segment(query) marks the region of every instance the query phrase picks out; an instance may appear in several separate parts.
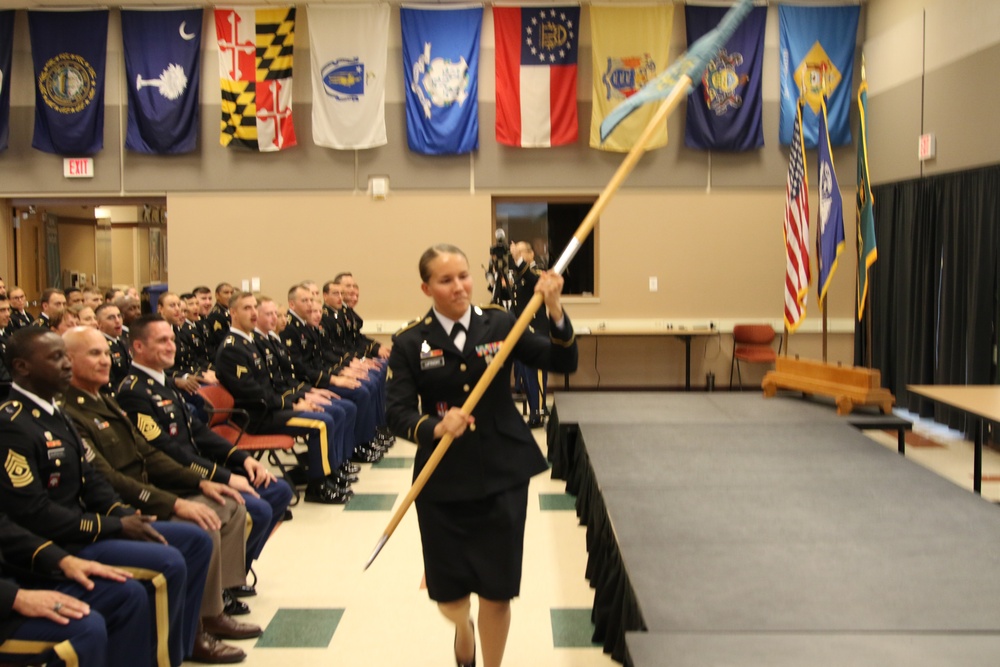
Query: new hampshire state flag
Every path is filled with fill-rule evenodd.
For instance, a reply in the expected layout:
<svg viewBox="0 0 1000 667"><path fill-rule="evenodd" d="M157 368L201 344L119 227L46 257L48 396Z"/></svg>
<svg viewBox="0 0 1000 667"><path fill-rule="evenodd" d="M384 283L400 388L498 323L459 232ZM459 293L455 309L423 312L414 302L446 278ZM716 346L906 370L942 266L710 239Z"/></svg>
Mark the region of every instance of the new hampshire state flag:
<svg viewBox="0 0 1000 667"><path fill-rule="evenodd" d="M216 8L215 13L216 36L218 41L222 98L222 115L220 143L224 146L238 146L262 152L282 150L296 145L292 111L292 79L295 15L295 7L277 8Z"/></svg>
<svg viewBox="0 0 1000 667"><path fill-rule="evenodd" d="M854 57L860 9L859 5L830 7L807 7L779 5L780 62L780 117L779 138L781 145L791 144L792 128L796 114L796 104L801 91L803 96L802 131L806 148L815 148L818 144L820 104L824 91L827 98L830 143L834 146L848 145L852 142L849 118L853 87Z"/></svg>
<svg viewBox="0 0 1000 667"><path fill-rule="evenodd" d="M727 42L722 50L709 62L704 75L689 97L686 109L685 146L695 149L736 152L756 149L764 145L762 114L762 68L767 7L757 7L752 9ZM704 7L689 5L685 8L686 27L688 44L692 44L718 25L727 11L726 7Z"/></svg>
<svg viewBox="0 0 1000 667"><path fill-rule="evenodd" d="M190 152L196 148L199 122L200 61L203 9L193 9L164 11L154 10L121 10L122 29L128 102L126 148L137 152L156 154L178 154Z"/></svg>
<svg viewBox="0 0 1000 667"><path fill-rule="evenodd" d="M673 5L621 6L591 6L590 13L593 71L592 113L590 139L590 147L606 151L627 152L632 148L642 131L656 113L657 105L646 105L636 110L621 122L602 144L600 137L600 126L606 116L622 101L631 96L668 67L669 50L673 19ZM647 145L647 150L662 147L667 144L667 130L665 121Z"/></svg>
<svg viewBox="0 0 1000 667"><path fill-rule="evenodd" d="M385 117L385 91L390 10L388 4L335 6L310 5L308 11L312 73L312 127L314 144L344 150L373 148L387 144Z"/></svg>
<svg viewBox="0 0 1000 667"><path fill-rule="evenodd" d="M0 152L8 148L9 130L10 92L10 73L12 58L12 50L15 10L0 11Z"/></svg>
<svg viewBox="0 0 1000 667"><path fill-rule="evenodd" d="M480 39L483 11L481 6L456 9L421 9L402 7L400 11L406 103L407 137L409 147L414 152L431 155L464 154L478 149L478 75Z"/></svg>
<svg viewBox="0 0 1000 667"><path fill-rule="evenodd" d="M82 11L29 11L28 16L35 81L35 120L32 147L45 152L69 156L94 155L103 148L105 70L109 11L105 10Z"/></svg>

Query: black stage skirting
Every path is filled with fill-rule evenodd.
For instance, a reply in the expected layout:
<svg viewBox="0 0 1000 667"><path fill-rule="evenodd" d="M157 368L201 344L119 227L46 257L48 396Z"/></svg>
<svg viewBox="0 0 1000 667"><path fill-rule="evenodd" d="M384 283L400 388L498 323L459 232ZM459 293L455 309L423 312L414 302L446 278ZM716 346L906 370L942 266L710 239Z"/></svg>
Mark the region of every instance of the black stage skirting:
<svg viewBox="0 0 1000 667"><path fill-rule="evenodd" d="M567 491L577 496L577 514L587 527L588 577L594 589L595 638L616 660L640 667L668 665L860 664L864 665L965 664L972 654L996 659L1000 630L1000 509L861 435L829 407L796 399L712 394L563 393L557 396L548 431L553 477L567 480Z"/></svg>

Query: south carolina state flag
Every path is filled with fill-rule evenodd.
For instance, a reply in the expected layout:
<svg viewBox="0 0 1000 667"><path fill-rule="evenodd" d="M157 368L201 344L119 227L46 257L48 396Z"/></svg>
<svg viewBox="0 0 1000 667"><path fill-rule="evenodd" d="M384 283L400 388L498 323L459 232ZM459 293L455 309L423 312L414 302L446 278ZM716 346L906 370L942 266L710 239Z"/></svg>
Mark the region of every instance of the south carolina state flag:
<svg viewBox="0 0 1000 667"><path fill-rule="evenodd" d="M222 118L220 143L224 146L239 146L263 152L282 150L296 145L292 111L292 80L295 15L295 7L277 8L219 8L215 10L215 21L219 52Z"/></svg>
<svg viewBox="0 0 1000 667"><path fill-rule="evenodd" d="M657 112L657 105L650 104L636 110L615 127L605 141L601 142L600 127L605 118L619 103L638 92L643 86L667 69L673 21L673 5L625 6L609 6L591 5L590 12L593 70L593 99L590 146L600 150L626 152L632 148L643 130ZM667 130L665 121L647 144L648 149L664 147L667 142Z"/></svg>
<svg viewBox="0 0 1000 667"><path fill-rule="evenodd" d="M200 62L203 9L172 10L121 10L122 30L128 97L126 148L137 152L157 154L178 154L190 152L196 148L199 120Z"/></svg>
<svg viewBox="0 0 1000 667"><path fill-rule="evenodd" d="M818 145L820 101L826 94L829 123L829 139L833 146L848 145L852 142L849 118L853 87L854 58L860 10L860 6L808 7L779 5L780 67L780 113L779 142L785 146L792 141L793 125L797 113L796 106L801 93L804 104L802 111L802 131L806 148L813 148Z"/></svg>
<svg viewBox="0 0 1000 667"><path fill-rule="evenodd" d="M105 71L109 11L105 10L55 12L29 10L28 19L35 78L35 121L32 147L45 152L69 156L97 154L103 147Z"/></svg>
<svg viewBox="0 0 1000 667"><path fill-rule="evenodd" d="M400 12L406 103L407 137L410 150L427 155L464 154L478 149L478 75L480 38L483 10L481 6L461 9L419 9L402 7Z"/></svg>
<svg viewBox="0 0 1000 667"><path fill-rule="evenodd" d="M530 7L494 7L493 9L496 47L496 141L501 144L523 147L548 147L575 143L578 136L576 89L580 6Z"/></svg>

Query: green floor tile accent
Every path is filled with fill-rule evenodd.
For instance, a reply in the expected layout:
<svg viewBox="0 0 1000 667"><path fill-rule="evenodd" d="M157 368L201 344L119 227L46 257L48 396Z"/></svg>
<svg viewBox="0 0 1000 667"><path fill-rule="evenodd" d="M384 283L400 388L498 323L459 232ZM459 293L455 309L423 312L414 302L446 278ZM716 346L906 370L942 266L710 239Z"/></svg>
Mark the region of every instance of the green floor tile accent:
<svg viewBox="0 0 1000 667"><path fill-rule="evenodd" d="M557 494L551 494L539 493L540 510L545 511L576 510L576 498L571 495L563 493Z"/></svg>
<svg viewBox="0 0 1000 667"><path fill-rule="evenodd" d="M388 469L397 468L401 469L406 468L412 468L414 463L414 457L386 457L377 463L372 464L372 468L386 468Z"/></svg>
<svg viewBox="0 0 1000 667"><path fill-rule="evenodd" d="M350 501L344 508L345 511L391 511L398 494L366 494L358 493L351 497Z"/></svg>
<svg viewBox="0 0 1000 667"><path fill-rule="evenodd" d="M550 608L553 637L553 647L558 648L588 648L602 645L591 641L595 628L591 621L591 609L587 608L580 609L572 608Z"/></svg>
<svg viewBox="0 0 1000 667"><path fill-rule="evenodd" d="M255 647L288 648L326 648L331 641L345 610L341 608L321 609L290 609L282 608L277 611L262 635L256 642Z"/></svg>

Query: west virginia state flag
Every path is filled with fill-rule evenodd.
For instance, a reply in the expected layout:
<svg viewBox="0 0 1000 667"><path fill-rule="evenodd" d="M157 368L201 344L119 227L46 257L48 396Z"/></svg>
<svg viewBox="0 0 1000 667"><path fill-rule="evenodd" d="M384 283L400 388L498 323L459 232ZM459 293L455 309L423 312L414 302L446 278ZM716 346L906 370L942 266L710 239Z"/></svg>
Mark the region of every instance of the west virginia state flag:
<svg viewBox="0 0 1000 667"><path fill-rule="evenodd" d="M294 40L295 8L216 8L215 13L216 33L219 49L222 102L221 145L226 146L235 145L259 151L279 151L296 145L292 111L292 75Z"/></svg>
<svg viewBox="0 0 1000 667"><path fill-rule="evenodd" d="M109 11L105 10L59 12L30 11L28 15L35 80L35 122L32 146L41 151L63 155L92 155L103 149L104 111L104 89Z"/></svg>
<svg viewBox="0 0 1000 667"><path fill-rule="evenodd" d="M590 147L602 150L620 152L628 152L656 112L656 105L648 105L638 109L621 122L602 144L600 137L600 126L605 117L618 103L634 94L668 67L669 50L673 19L673 5L629 6L605 6L593 5L590 9L593 72L592 117L590 139ZM667 144L667 131L665 122L649 142L647 149L659 148Z"/></svg>
<svg viewBox="0 0 1000 667"><path fill-rule="evenodd" d="M193 151L196 147L198 133L200 98L200 62L203 9L179 10L121 10L122 30L128 98L126 148L139 152L157 154L179 154Z"/></svg>
<svg viewBox="0 0 1000 667"><path fill-rule="evenodd" d="M849 119L853 87L854 58L860 6L810 7L779 5L780 62L780 115L779 142L784 145L791 144L798 98L803 97L802 130L806 148L814 148L818 145L820 102L823 96L827 98L830 143L835 146L848 145L852 142Z"/></svg>
<svg viewBox="0 0 1000 667"><path fill-rule="evenodd" d="M0 152L8 147L9 127L10 95L10 73L12 58L12 50L15 10L10 10L0 11Z"/></svg>
<svg viewBox="0 0 1000 667"><path fill-rule="evenodd" d="M737 152L756 149L764 145L762 114L762 67L767 7L755 7L746 17L726 43L724 48L709 63L704 75L689 97L686 110L685 146L696 149ZM692 44L718 25L727 11L725 7L703 7L687 5L685 9L686 28L688 44Z"/></svg>
<svg viewBox="0 0 1000 667"><path fill-rule="evenodd" d="M481 6L458 9L421 9L402 7L400 13L406 100L407 139L411 151L428 155L465 154L478 149L478 73L480 37L483 11Z"/></svg>

